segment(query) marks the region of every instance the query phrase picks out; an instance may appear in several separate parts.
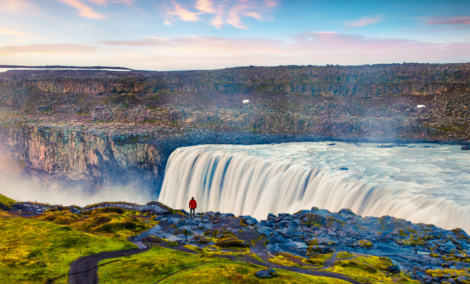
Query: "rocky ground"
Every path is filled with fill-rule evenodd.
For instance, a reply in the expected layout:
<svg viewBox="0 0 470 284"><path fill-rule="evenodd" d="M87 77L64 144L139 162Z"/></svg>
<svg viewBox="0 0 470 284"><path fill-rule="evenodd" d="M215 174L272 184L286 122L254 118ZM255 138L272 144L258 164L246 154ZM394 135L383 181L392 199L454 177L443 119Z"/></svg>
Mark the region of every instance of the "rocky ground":
<svg viewBox="0 0 470 284"><path fill-rule="evenodd" d="M174 210L155 201L146 205L140 205L125 203L104 203L92 205L85 208L75 207L62 208L78 214L88 211L109 207L152 212L159 224L131 239L135 243L144 243L143 247L155 245L201 253L211 253L227 257L236 255L257 264L261 263L268 267L296 269L298 273L327 272L342 275L360 282L391 280L406 283L406 279L415 280L425 283L470 283L470 236L460 229L446 230L427 224L414 224L408 221L388 216L378 217L363 217L355 214L348 209L343 209L336 213L315 207L310 210L301 210L294 214L267 215L267 220L259 221L249 216L235 216L229 213L209 212L199 212L193 219L183 210ZM11 209L26 216L33 216L61 208L47 204L15 203ZM370 270L368 275L360 277L347 269ZM374 256L380 265L367 258Z"/></svg>
<svg viewBox="0 0 470 284"><path fill-rule="evenodd" d="M390 273L402 271L412 279L416 279L423 283L468 283L470 279L465 276L447 273L437 278L432 271L439 269L452 269L466 271L470 268L470 238L461 228L450 231L425 224L414 224L408 221L388 216L378 218L358 216L346 208L335 214L315 207L310 210L302 210L294 214L269 215L267 219L259 222L250 216L235 217L231 214L223 214L216 212L199 213L195 218L190 218L185 214L158 217L160 224L134 239L152 242L166 240L186 245L194 245L203 250L215 250L219 247L247 247L265 261L290 263L295 266L295 258L304 268L325 271L334 266L341 266L346 259L354 259L362 255L370 255L389 258L393 263L388 268Z"/></svg>

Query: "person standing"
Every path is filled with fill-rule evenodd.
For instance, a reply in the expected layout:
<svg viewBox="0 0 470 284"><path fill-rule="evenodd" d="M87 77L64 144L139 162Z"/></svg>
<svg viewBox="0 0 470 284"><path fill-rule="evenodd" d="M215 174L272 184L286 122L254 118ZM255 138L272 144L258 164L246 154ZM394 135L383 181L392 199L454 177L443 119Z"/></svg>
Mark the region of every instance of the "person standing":
<svg viewBox="0 0 470 284"><path fill-rule="evenodd" d="M190 218L192 214L193 219L195 216L195 210L197 207L197 203L193 196L189 203L190 211Z"/></svg>

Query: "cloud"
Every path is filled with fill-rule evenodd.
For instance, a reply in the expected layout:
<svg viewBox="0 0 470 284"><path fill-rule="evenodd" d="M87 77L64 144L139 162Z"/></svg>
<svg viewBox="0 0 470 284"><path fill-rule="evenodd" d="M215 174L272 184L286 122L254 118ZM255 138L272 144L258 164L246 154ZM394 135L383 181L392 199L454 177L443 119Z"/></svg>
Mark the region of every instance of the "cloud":
<svg viewBox="0 0 470 284"><path fill-rule="evenodd" d="M200 13L194 13L187 10L182 7L181 5L174 1L171 2L174 4L174 10L169 13L168 15L174 15L178 17L182 20L184 21L188 21L192 22L199 21L199 19L198 15L200 15Z"/></svg>
<svg viewBox="0 0 470 284"><path fill-rule="evenodd" d="M216 11L214 7L214 3L210 0L197 0L196 5L195 3L195 8L200 11L205 13L214 14Z"/></svg>
<svg viewBox="0 0 470 284"><path fill-rule="evenodd" d="M101 41L97 43L99 44L111 46L132 47L157 47L170 46L169 40L165 38L147 37L149 38L144 38L139 40L133 41Z"/></svg>
<svg viewBox="0 0 470 284"><path fill-rule="evenodd" d="M278 5L278 3L276 1L272 0L264 0L266 7L273 7Z"/></svg>
<svg viewBox="0 0 470 284"><path fill-rule="evenodd" d="M36 11L38 11L37 7L36 7L29 2L31 1L23 0L0 0L0 8L1 6L0 13L3 12L17 14L25 13L30 15L37 16L38 12Z"/></svg>
<svg viewBox="0 0 470 284"><path fill-rule="evenodd" d="M242 29L247 29L247 27L243 25L240 18L240 13L242 9L243 11L244 6L237 6L239 7L234 7L231 11L230 9L228 20L227 18L227 23L230 24L235 27Z"/></svg>
<svg viewBox="0 0 470 284"><path fill-rule="evenodd" d="M360 19L356 21L351 21L347 22L347 27L360 27L365 26L376 23L380 21L381 17L379 14L378 16L374 17L365 17Z"/></svg>
<svg viewBox="0 0 470 284"><path fill-rule="evenodd" d="M98 5L104 6L108 3L120 3L125 4L129 6L132 6L134 4L134 0L89 0L87 1Z"/></svg>
<svg viewBox="0 0 470 284"><path fill-rule="evenodd" d="M470 16L442 16L438 17L433 17L423 18L426 20L426 24L431 25L470 25Z"/></svg>
<svg viewBox="0 0 470 284"><path fill-rule="evenodd" d="M437 63L452 62L470 62L470 43L437 44L408 39L367 37L362 35L324 31L323 32L303 33L292 36L290 40L252 39L232 39L216 37L203 37L197 36L168 38L168 46L162 46L140 52L133 50L120 52L123 61L137 65L132 67L138 69L180 70L189 69L207 69L254 65L264 66L297 64L302 65L322 65L329 64L352 65L406 62L433 62Z"/></svg>
<svg viewBox="0 0 470 284"><path fill-rule="evenodd" d="M243 24L242 17L251 17L259 20L263 20L263 14L270 10L274 6L278 5L278 1L268 0L250 0L228 1L198 0L194 2L194 9L199 12L194 12L184 8L174 0L172 1L174 8L168 10L166 22L170 23L172 20L172 16L177 16L180 20L193 22L203 20L206 18L202 15L214 15L214 16L209 23L219 29L226 23L241 29L247 29L247 26Z"/></svg>
<svg viewBox="0 0 470 284"><path fill-rule="evenodd" d="M95 19L102 19L106 18L106 16L102 14L100 14L95 11L90 7L83 3L82 1L78 0L58 0L58 1L68 5L69 6L76 9L78 12L77 14L82 17L90 18ZM98 0L97 2L102 2Z"/></svg>
<svg viewBox="0 0 470 284"><path fill-rule="evenodd" d="M55 55L64 54L74 54L79 55L90 54L98 51L98 47L84 45L80 44L34 44L30 45L16 45L4 46L0 47L0 55L10 55L30 53L37 54L51 54Z"/></svg>
<svg viewBox="0 0 470 284"><path fill-rule="evenodd" d="M225 23L223 17L223 10L221 9L217 11L216 15L213 20L212 19L211 25L215 26L218 29L220 29L224 24Z"/></svg>
<svg viewBox="0 0 470 284"><path fill-rule="evenodd" d="M0 34L4 34L13 36L22 37L30 37L33 35L24 32L8 29L0 28Z"/></svg>

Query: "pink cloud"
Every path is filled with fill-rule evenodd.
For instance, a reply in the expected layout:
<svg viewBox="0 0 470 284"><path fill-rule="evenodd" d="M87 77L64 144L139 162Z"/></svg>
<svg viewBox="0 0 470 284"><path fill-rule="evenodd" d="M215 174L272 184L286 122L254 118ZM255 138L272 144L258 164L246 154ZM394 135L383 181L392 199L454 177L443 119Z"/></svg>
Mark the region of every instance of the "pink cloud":
<svg viewBox="0 0 470 284"><path fill-rule="evenodd" d="M0 47L0 55L11 55L28 53L37 54L50 54L55 55L72 54L79 55L90 54L99 51L97 47L90 46L79 44L34 44L28 45L4 46Z"/></svg>
<svg viewBox="0 0 470 284"><path fill-rule="evenodd" d="M77 14L82 17L90 18L95 19L101 19L106 18L106 16L98 13L95 11L90 7L79 0L58 0L58 1L68 5L69 6L77 10L78 12Z"/></svg>
<svg viewBox="0 0 470 284"><path fill-rule="evenodd" d="M347 27L360 27L365 26L376 23L380 21L381 17L379 14L378 16L371 18L373 17L365 17L356 21L353 21L347 22Z"/></svg>
<svg viewBox="0 0 470 284"><path fill-rule="evenodd" d="M24 13L29 14L33 16L37 16L38 12L37 13L38 9L33 5L32 5L30 1L24 0L0 0L0 8L1 6L0 13L5 12L15 14L19 14Z"/></svg>
<svg viewBox="0 0 470 284"><path fill-rule="evenodd" d="M242 0L236 1L232 0L224 1L202 0L193 1L194 5L194 9L199 12L193 12L187 9L185 9L178 3L173 0L172 2L176 8L168 10L167 17L171 19L172 16L176 16L180 18L180 20L193 22L196 21L201 20L201 16L205 14L214 16L209 23L217 28L221 28L226 23L238 28L247 29L247 26L243 24L242 17L251 17L261 21L263 18L262 14L274 6L278 5L278 2L273 0Z"/></svg>
<svg viewBox="0 0 470 284"><path fill-rule="evenodd" d="M174 10L171 11L167 14L171 16L173 15L179 17L181 20L186 21L192 22L199 21L199 17L200 13L197 13L191 12L188 10L184 9L181 5L174 1L172 1L172 2L174 6Z"/></svg>
<svg viewBox="0 0 470 284"><path fill-rule="evenodd" d="M118 3L125 4L129 6L133 5L134 4L134 0L88 0L88 2L99 5L104 6L108 3Z"/></svg>
<svg viewBox="0 0 470 284"><path fill-rule="evenodd" d="M247 27L243 25L240 18L240 14L243 10L246 7L243 5L241 6L237 6L233 8L230 10L228 20L227 18L227 23L237 28L243 29L247 29Z"/></svg>
<svg viewBox="0 0 470 284"><path fill-rule="evenodd" d="M3 34L12 36L23 37L30 37L33 35L31 34L15 30L8 29L2 28L0 28L0 34Z"/></svg>
<svg viewBox="0 0 470 284"><path fill-rule="evenodd" d="M200 11L205 13L214 14L216 11L214 7L214 3L210 0L197 0L196 5L195 3L195 8Z"/></svg>
<svg viewBox="0 0 470 284"><path fill-rule="evenodd" d="M223 10L221 9L219 9L216 14L216 15L213 20L212 19L211 25L215 26L218 29L220 29L224 24L225 23L223 17Z"/></svg>
<svg viewBox="0 0 470 284"><path fill-rule="evenodd" d="M470 25L470 17L466 16L467 17L454 17L448 16L450 17L431 17L426 19L429 20L425 23L431 25Z"/></svg>
<svg viewBox="0 0 470 284"><path fill-rule="evenodd" d="M100 41L97 43L110 46L125 47L155 47L170 46L169 40L165 38L147 37L149 38L144 38L139 40L131 41L133 40L125 41Z"/></svg>
<svg viewBox="0 0 470 284"><path fill-rule="evenodd" d="M290 41L263 39L227 39L215 37L179 37L167 39L169 46L163 46L136 53L135 51L127 55L127 59L131 62L144 62L153 68L170 70L187 69L204 69L254 65L270 66L275 65L288 65L292 64L305 65L311 64L316 65L334 64L347 65L412 62L470 62L470 43L438 44L398 38L377 38L351 34L332 32L315 32L300 34L292 37Z"/></svg>
<svg viewBox="0 0 470 284"><path fill-rule="evenodd" d="M264 0L266 7L273 7L279 4L278 3L278 2L273 0Z"/></svg>

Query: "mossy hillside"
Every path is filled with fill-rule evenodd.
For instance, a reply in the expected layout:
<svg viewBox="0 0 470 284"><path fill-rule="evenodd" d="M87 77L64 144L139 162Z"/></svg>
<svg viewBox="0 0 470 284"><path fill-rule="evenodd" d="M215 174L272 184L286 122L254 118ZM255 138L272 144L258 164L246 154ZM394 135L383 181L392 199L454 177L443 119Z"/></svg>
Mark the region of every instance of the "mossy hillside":
<svg viewBox="0 0 470 284"><path fill-rule="evenodd" d="M265 267L252 265L240 262L230 262L226 263L216 262L182 271L163 281L160 283L217 283L290 283L295 284L299 283L340 284L345 284L350 282L337 279L300 274L284 270L278 269L277 268L278 276L272 279L260 279L255 276L255 273Z"/></svg>
<svg viewBox="0 0 470 284"><path fill-rule="evenodd" d="M438 270L427 270L426 273L427 274L433 277L444 278L442 277L448 278L452 278L455 282L455 278L457 278L461 276L470 278L470 271L468 270L447 269L440 269ZM464 280L467 281L462 283L470 283L470 280Z"/></svg>
<svg viewBox="0 0 470 284"><path fill-rule="evenodd" d="M50 279L59 278L53 283L67 283L67 276L71 262L82 256L89 255L104 251L113 251L136 246L125 240L117 238L93 235L76 230L70 227L34 219L29 219L2 213L0 217L0 230L2 234L0 241L0 277L2 283L43 283Z"/></svg>
<svg viewBox="0 0 470 284"><path fill-rule="evenodd" d="M352 259L334 261L334 267L326 270L329 271L344 274L357 281L371 283L419 283L419 281L413 281L403 275L391 275L386 271L387 267L393 264L391 260L385 257L381 257L365 255L357 256ZM349 256L348 254L343 256Z"/></svg>
<svg viewBox="0 0 470 284"><path fill-rule="evenodd" d="M45 221L52 222L63 225L68 225L73 228L85 232L104 235L112 235L118 237L127 237L133 234L138 234L151 228L158 223L150 214L134 210L127 210L120 208L103 208L85 212L79 215L74 214L69 211L63 211L47 212L34 218Z"/></svg>
<svg viewBox="0 0 470 284"><path fill-rule="evenodd" d="M204 255L192 254L160 247L155 247L147 252L127 257L119 258L117 262L111 262L117 259L100 261L100 264L110 263L100 267L98 274L101 283L142 283L140 284L153 283L163 280L161 283L263 283L267 282L272 283L347 283L347 282L335 279L319 277L315 277L282 270L277 270L279 276L273 279L267 280L258 279L255 275L256 272L265 268L263 267L234 261L227 259L213 257Z"/></svg>
<svg viewBox="0 0 470 284"><path fill-rule="evenodd" d="M0 203L1 203L6 206L7 206L7 207L12 205L12 204L16 203L16 201L12 199L1 194L0 195ZM1 211L1 206L0 209Z"/></svg>

